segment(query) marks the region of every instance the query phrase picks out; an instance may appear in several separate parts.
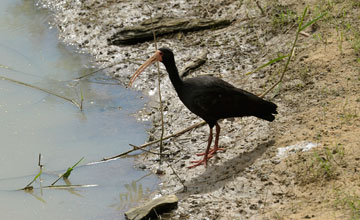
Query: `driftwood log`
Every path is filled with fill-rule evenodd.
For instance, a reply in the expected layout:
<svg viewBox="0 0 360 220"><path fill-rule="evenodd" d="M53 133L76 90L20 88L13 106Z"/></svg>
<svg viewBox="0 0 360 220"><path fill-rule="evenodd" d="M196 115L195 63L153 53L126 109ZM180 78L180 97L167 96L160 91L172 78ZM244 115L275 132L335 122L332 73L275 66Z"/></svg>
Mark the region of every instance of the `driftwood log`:
<svg viewBox="0 0 360 220"><path fill-rule="evenodd" d="M192 19L186 18L180 18L158 17L160 16L152 18L152 23L150 19L144 21L138 25L123 28L123 29L116 33L107 40L110 45L129 45L147 41L153 40L153 35L152 30L154 30L157 36L162 36L168 34L179 32L186 32L204 30L202 29L220 28L225 27L231 24L231 19L221 19L215 20L203 18L196 18Z"/></svg>

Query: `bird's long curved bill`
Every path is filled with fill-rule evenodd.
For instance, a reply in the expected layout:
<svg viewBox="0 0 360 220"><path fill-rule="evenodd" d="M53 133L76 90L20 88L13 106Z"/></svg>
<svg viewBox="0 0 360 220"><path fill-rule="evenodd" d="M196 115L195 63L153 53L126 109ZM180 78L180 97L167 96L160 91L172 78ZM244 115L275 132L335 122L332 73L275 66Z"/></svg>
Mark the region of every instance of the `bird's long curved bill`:
<svg viewBox="0 0 360 220"><path fill-rule="evenodd" d="M148 67L148 66L157 61L161 61L161 58L159 53L158 50L155 54L146 61L145 62L145 63L140 66L138 70L134 73L130 80L129 85L129 87L131 87L136 78L140 75L140 73Z"/></svg>

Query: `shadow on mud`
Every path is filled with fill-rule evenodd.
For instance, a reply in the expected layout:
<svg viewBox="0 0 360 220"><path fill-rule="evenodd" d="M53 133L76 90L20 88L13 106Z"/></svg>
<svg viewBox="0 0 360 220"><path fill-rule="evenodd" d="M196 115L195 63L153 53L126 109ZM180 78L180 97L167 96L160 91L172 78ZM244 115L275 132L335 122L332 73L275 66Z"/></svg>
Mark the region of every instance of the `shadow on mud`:
<svg viewBox="0 0 360 220"><path fill-rule="evenodd" d="M184 183L187 188L181 194L185 195L188 194L195 194L209 192L214 191L224 186L227 181L230 181L234 178L241 172L243 172L246 168L250 166L259 158L265 153L268 148L274 144L274 140L269 140L269 141L261 143L255 148L251 152L246 152L237 156L218 165L210 165L203 174L194 177L188 181Z"/></svg>

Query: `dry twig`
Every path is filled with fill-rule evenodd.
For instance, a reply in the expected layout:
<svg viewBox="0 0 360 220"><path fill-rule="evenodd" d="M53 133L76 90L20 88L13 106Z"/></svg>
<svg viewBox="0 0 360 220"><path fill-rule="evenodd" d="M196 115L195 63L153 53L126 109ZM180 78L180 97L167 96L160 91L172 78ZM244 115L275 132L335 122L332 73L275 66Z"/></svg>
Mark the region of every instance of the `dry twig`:
<svg viewBox="0 0 360 220"><path fill-rule="evenodd" d="M163 110L163 106L161 92L161 76L160 71L159 62L156 62L157 67L158 71L158 93L160 106L161 126L160 146L160 164L162 164L163 154L162 156L163 150L163 145L164 127L164 121ZM152 27L153 39L154 37L155 50L157 50L157 41L155 31L153 27L152 11L150 7L146 4L150 12L150 18Z"/></svg>
<svg viewBox="0 0 360 220"><path fill-rule="evenodd" d="M157 143L160 142L160 139L142 145L137 147L137 149L132 149L118 155L106 158L104 158L100 161L106 161L118 158L123 157L129 154L130 153L140 149L142 149L146 147ZM164 137L163 140L166 140L170 138L178 136L195 128L205 125L206 123L207 122L204 121L200 122L191 126L180 131L171 135Z"/></svg>

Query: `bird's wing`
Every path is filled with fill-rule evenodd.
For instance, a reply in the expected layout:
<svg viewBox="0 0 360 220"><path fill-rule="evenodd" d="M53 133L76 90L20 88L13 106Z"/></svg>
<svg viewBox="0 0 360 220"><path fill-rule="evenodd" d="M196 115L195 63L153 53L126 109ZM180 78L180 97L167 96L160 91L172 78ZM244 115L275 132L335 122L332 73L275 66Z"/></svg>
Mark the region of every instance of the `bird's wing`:
<svg viewBox="0 0 360 220"><path fill-rule="evenodd" d="M231 87L216 86L212 86L204 89L200 92L194 95L193 100L193 104L195 108L199 110L199 114L206 115L209 117L221 119L220 118L243 116L249 115L249 108L252 102L254 95L245 91Z"/></svg>
<svg viewBox="0 0 360 220"><path fill-rule="evenodd" d="M218 119L233 117L254 116L270 121L274 120L273 114L277 113L276 108L277 106L273 103L265 100L253 94L241 89L237 88L226 82L218 78L210 77L196 77L198 78L190 79L185 81L185 91L187 91L186 95L182 96L182 99L185 105L194 113L201 117L208 122L216 123Z"/></svg>

